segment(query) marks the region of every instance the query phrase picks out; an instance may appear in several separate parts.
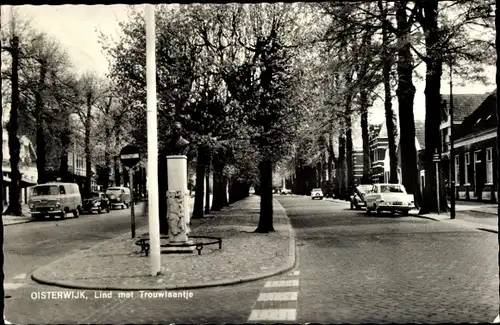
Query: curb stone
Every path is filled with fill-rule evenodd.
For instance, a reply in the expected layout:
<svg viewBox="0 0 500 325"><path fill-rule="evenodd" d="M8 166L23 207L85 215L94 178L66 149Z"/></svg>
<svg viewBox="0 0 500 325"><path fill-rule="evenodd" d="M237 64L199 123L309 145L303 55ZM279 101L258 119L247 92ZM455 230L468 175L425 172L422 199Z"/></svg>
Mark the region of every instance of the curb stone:
<svg viewBox="0 0 500 325"><path fill-rule="evenodd" d="M21 220L17 221L9 223L6 224L5 222L3 225L4 227L9 226L20 224L29 223L33 221L34 220Z"/></svg>
<svg viewBox="0 0 500 325"><path fill-rule="evenodd" d="M35 281L42 284L73 289L100 290L114 290L118 291L125 290L129 291L154 290L171 290L198 289L221 286L235 285L267 278L285 273L295 268L297 263L296 248L296 241L295 232L283 206L275 199L273 204L277 204L277 209L283 209L284 218L288 221L284 227L288 227L289 237L289 251L286 257L286 261L284 265L271 271L261 273L247 276L238 279L222 280L195 283L190 285L162 285L146 287L147 286L106 286L78 284L78 281L56 281L46 280L41 277L37 276L37 271L43 267L36 270L32 273L31 278ZM88 249L91 249L101 246L114 239L114 238L107 240ZM82 252L70 255L72 256L84 253ZM59 260L52 262L56 264Z"/></svg>
<svg viewBox="0 0 500 325"><path fill-rule="evenodd" d="M435 218L423 215L414 215L414 217L416 217L435 221L442 222L451 221L450 224L454 224L454 225L466 227L476 229L476 230L488 232L493 233L498 233L498 230L487 228L488 226L483 224L471 222L464 221L459 223L456 223L451 220L454 220L449 218L443 219Z"/></svg>

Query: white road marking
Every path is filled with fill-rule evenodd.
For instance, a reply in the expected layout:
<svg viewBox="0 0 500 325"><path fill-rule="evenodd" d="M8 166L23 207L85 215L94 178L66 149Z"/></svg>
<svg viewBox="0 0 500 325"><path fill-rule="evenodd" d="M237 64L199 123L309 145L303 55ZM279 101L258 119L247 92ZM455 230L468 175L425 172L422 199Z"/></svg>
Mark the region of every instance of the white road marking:
<svg viewBox="0 0 500 325"><path fill-rule="evenodd" d="M300 273L300 271L295 271L294 270L293 275L298 276Z"/></svg>
<svg viewBox="0 0 500 325"><path fill-rule="evenodd" d="M4 283L4 290L13 290L17 289L26 285L25 283Z"/></svg>
<svg viewBox="0 0 500 325"><path fill-rule="evenodd" d="M497 315L497 316L493 322L494 323L500 323L500 315Z"/></svg>
<svg viewBox="0 0 500 325"><path fill-rule="evenodd" d="M296 309L264 309L262 310L254 310L253 309L248 321L266 321L264 320L273 321L296 321Z"/></svg>
<svg viewBox="0 0 500 325"><path fill-rule="evenodd" d="M270 287L298 287L299 285L299 281L297 280L281 280L277 281L268 281L265 283L265 287L269 288Z"/></svg>
<svg viewBox="0 0 500 325"><path fill-rule="evenodd" d="M294 301L298 299L298 292L273 292L269 293L260 293L260 294L257 300L260 301Z"/></svg>
<svg viewBox="0 0 500 325"><path fill-rule="evenodd" d="M27 275L26 273L22 273L22 274L17 275L12 278L16 279L25 279Z"/></svg>

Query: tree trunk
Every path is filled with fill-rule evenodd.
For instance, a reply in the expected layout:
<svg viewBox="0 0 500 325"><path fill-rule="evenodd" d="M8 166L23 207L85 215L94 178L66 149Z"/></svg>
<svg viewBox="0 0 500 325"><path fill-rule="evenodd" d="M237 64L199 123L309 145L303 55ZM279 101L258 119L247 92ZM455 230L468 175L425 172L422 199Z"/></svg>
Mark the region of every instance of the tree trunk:
<svg viewBox="0 0 500 325"><path fill-rule="evenodd" d="M105 144L104 153L104 160L106 172L104 176L104 181L103 179L104 187L107 188L110 184L110 180L109 176L111 171L111 156L109 151L110 149L109 140L111 137L111 133L108 127L105 131L105 137L106 135L104 146Z"/></svg>
<svg viewBox="0 0 500 325"><path fill-rule="evenodd" d="M422 25L426 36L425 40L427 57L426 64L426 79L425 96L426 108L425 131L425 150L424 154L425 178L425 186L422 205L420 213L438 212L437 195L438 192L440 196L440 208L441 212L447 211L446 198L444 191L444 186L437 188L436 173L436 165L433 161L433 157L434 153L441 153L440 138L440 106L441 98L440 93L442 69L442 61L440 58L439 35L439 31L437 19L438 15L438 0L424 1L423 6L425 17ZM444 185L444 181L440 178L440 184Z"/></svg>
<svg viewBox="0 0 500 325"><path fill-rule="evenodd" d="M273 221L273 208L272 177L273 170L272 161L267 158L263 158L259 165L260 177L260 214L259 223L257 228L254 232L261 233L265 233L274 232Z"/></svg>
<svg viewBox="0 0 500 325"><path fill-rule="evenodd" d="M346 120L346 126L347 126L345 142L346 150L345 162L346 166L346 187L347 185L346 194L346 199L352 193L354 185L354 181L353 158L353 154L352 131L351 110L350 107L345 111L349 112ZM349 101L350 102L350 98Z"/></svg>
<svg viewBox="0 0 500 325"><path fill-rule="evenodd" d="M382 14L382 22L383 26L382 30L383 62L383 78L385 94L384 103L386 121L386 125L388 141L388 145L390 165L390 170L389 183L397 184L398 180L397 167L398 167L397 154L396 150L397 150L395 138L396 134L396 130L394 113L392 109L392 98L390 80L390 76L392 63L391 57L388 50L389 44L387 21L387 7L382 9L382 2L379 0L378 4Z"/></svg>
<svg viewBox="0 0 500 325"><path fill-rule="evenodd" d="M346 154L346 141L345 137L342 135L340 136L339 137L339 149L338 168L339 166L338 172L339 188L338 186L339 192L339 197L340 199L344 199L347 197L346 192L347 191L346 186L346 162L345 158Z"/></svg>
<svg viewBox="0 0 500 325"><path fill-rule="evenodd" d="M121 180L120 163L119 158L120 157L116 156L114 158L114 186L121 186Z"/></svg>
<svg viewBox="0 0 500 325"><path fill-rule="evenodd" d="M20 149L20 144L17 136L18 122L19 91L18 84L18 38L14 37L12 41L12 80L11 78L12 86L11 109L9 121L7 126L8 132L8 142L10 158L11 176L11 183L9 187L9 204L5 213L10 215L21 216L22 214L22 210L20 202L20 182L21 176L19 171Z"/></svg>
<svg viewBox="0 0 500 325"><path fill-rule="evenodd" d="M43 102L43 92L45 87L46 67L46 63L42 61L40 68L40 76L38 88L35 94L35 114L36 134L36 138L37 164L38 182L39 184L47 182L45 169L46 167L46 152L45 154L46 145L43 118L44 103Z"/></svg>
<svg viewBox="0 0 500 325"><path fill-rule="evenodd" d="M91 98L90 92L87 96L87 102L85 122L84 150L85 154L85 165L86 173L85 180L84 193L88 193L91 192L92 174L91 148L90 147L91 125L91 115L92 111Z"/></svg>
<svg viewBox="0 0 500 325"><path fill-rule="evenodd" d="M210 189L210 165L208 162L206 166L205 179L206 188L205 193L205 214L209 214L211 209L210 194L214 192L214 187L212 187L212 192Z"/></svg>
<svg viewBox="0 0 500 325"><path fill-rule="evenodd" d="M363 184L367 184L371 183L370 176L371 165L370 158L369 142L368 117L368 95L365 90L361 90L360 95L361 124L362 137L363 157L363 173L361 183Z"/></svg>
<svg viewBox="0 0 500 325"><path fill-rule="evenodd" d="M195 197L195 201L194 203L192 219L204 218L204 211L203 207L204 197L204 190L206 166L206 159L204 149L201 145L198 148L196 171Z"/></svg>
<svg viewBox="0 0 500 325"><path fill-rule="evenodd" d="M413 194L417 204L421 203L421 195L419 187L419 183L417 163L417 154L415 146L415 127L413 109L415 90L412 80L413 68L412 56L409 41L411 27L408 22L406 11L407 0L395 2L397 9L396 17L397 17L398 40L400 44L398 47L398 62L397 66L398 80L398 87L397 91L399 111L400 135L401 160L402 172L402 183L409 194Z"/></svg>
<svg viewBox="0 0 500 325"><path fill-rule="evenodd" d="M168 180L167 157L163 149L158 156L158 205L159 217L160 233L163 235L168 235L168 229L169 231L167 215L168 211L167 198Z"/></svg>
<svg viewBox="0 0 500 325"><path fill-rule="evenodd" d="M214 155L214 159L212 160L213 166L213 195L211 211L219 211L226 205L227 201L225 182L223 173L224 169L224 162L222 157L215 157L218 155Z"/></svg>

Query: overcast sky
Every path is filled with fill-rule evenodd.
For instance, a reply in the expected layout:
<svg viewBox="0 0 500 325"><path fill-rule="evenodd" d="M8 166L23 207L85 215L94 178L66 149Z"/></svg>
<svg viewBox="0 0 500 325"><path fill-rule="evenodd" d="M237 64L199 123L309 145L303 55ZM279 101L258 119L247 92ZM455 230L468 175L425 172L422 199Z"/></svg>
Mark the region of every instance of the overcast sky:
<svg viewBox="0 0 500 325"><path fill-rule="evenodd" d="M107 35L119 36L119 21L127 20L127 5L68 5L52 6L48 5L38 6L15 6L17 12L22 18L31 20L32 26L47 33L59 40L70 56L75 67L80 71L93 70L100 74L106 74L108 66L107 61L98 42L98 29ZM491 81L490 85L486 86L479 84L469 84L465 87L457 86L453 88L454 93L488 93L494 90L495 69L493 66L488 72L487 76ZM424 91L425 83L415 79L416 92L415 105L415 119L425 119L425 102ZM372 123L379 123L383 121L383 102L379 99L371 117ZM441 93L449 93L448 79L443 78ZM2 6L2 21L9 16L10 6ZM422 76L425 72L425 67L422 63L418 69ZM393 104L393 108L397 113L397 100Z"/></svg>

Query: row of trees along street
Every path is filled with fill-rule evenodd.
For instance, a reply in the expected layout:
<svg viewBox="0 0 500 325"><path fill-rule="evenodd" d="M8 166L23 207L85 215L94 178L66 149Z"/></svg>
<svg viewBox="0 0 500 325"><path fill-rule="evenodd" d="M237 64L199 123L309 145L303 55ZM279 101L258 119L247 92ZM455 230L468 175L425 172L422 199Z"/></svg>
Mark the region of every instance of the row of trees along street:
<svg viewBox="0 0 500 325"><path fill-rule="evenodd" d="M459 76L464 82L484 81L484 68L495 63L494 24L494 1L397 1L378 0L369 2L330 2L313 5L325 19L325 29L316 49L324 57L316 72L321 91L317 108L313 110L312 119L301 129L296 153L285 161L290 170L296 169L298 176L304 166L315 164L310 158L326 147L329 154L328 174L332 175L332 165L336 170L336 183L340 196L346 198L353 186L352 123L358 117L361 123L363 150L363 182L370 182L369 126L368 119L374 100L380 98L384 101L385 119L388 134L390 165L390 183L398 183L397 166L397 124L399 119L402 183L410 193L414 194L423 214L437 210L436 194L439 189L441 203L445 201L445 189L443 185L437 190L436 171L431 159L435 152L441 153L439 128L441 117L441 77L446 66L451 65L455 76ZM414 80L425 80L425 150L423 164L425 168L425 189L421 198L419 187L415 141L414 101L415 93ZM417 75L416 69L422 63L426 69L425 77ZM397 117L391 106L395 96L398 104ZM304 190L299 188L296 192L305 194Z"/></svg>
<svg viewBox="0 0 500 325"><path fill-rule="evenodd" d="M115 184L121 184L118 160L112 161L129 136L131 127L127 103L122 100L111 82L91 71L79 73L71 63L65 50L57 40L37 30L26 20L20 19L14 11L11 17L9 26L1 31L1 52L2 68L1 72L3 116L8 116L7 128L9 139L10 164L12 172L9 190L9 205L5 213L13 215L21 215L19 162L20 146L18 136L25 135L34 140L36 151L36 164L39 184L53 179L50 174L52 169L56 170L61 181L73 181L69 168L69 151L76 147L84 148L85 166L86 173L84 190L90 191L93 174L92 165L103 171L105 185L109 183L109 168L115 168Z"/></svg>
<svg viewBox="0 0 500 325"><path fill-rule="evenodd" d="M317 153L325 149L329 153L328 171L336 170L336 179L341 195L346 196L353 187L353 127L357 120L361 122L364 158L363 179L370 180L369 119L374 100L383 99L389 142L391 171L390 182L397 182L396 127L399 122L402 163L402 182L426 212L437 210L435 170L431 161L435 149L439 151L440 89L443 64L452 63L455 74L469 81L482 80L484 67L494 61L493 1L476 0L439 2L435 0L395 1L378 0L369 2L346 2L200 5L159 5L156 10L156 53L159 159L160 224L162 234L167 232L165 148L173 122L181 122L185 129L184 137L190 142L189 164L196 174L195 204L192 218L201 218L210 210L217 210L248 195L249 187L254 184L261 199L260 220L256 232L273 232L272 173L276 168L297 171L316 162ZM36 143L38 154L43 158L43 140L64 138L63 122L75 110L85 127L83 139L87 159L91 159L94 139L103 136L107 163L122 145L106 141L130 136L139 148L147 148L146 129L146 46L145 23L142 11L130 9L129 20L120 24L122 35L116 40L101 34L101 44L109 60L110 70L106 79L101 80L91 74L76 76L62 52L47 36L16 26L20 41L19 88L22 94L19 109L33 115L37 130L44 129ZM421 78L415 70L421 63L426 66L426 108L425 185L424 198L420 197L414 122L414 78ZM203 211L204 181L209 172L213 174L213 206ZM14 80L7 70L2 70L2 80ZM392 98L398 98L398 115L392 109ZM67 150L67 142L61 141L61 157ZM42 176L44 160L39 157ZM4 35L2 44L12 36ZM229 186L229 202L225 196ZM482 32L473 32L478 25Z"/></svg>

